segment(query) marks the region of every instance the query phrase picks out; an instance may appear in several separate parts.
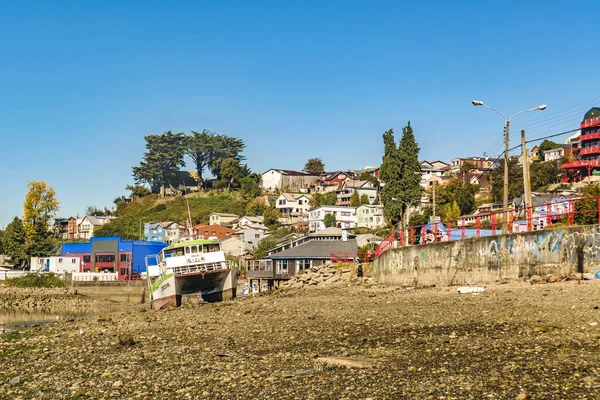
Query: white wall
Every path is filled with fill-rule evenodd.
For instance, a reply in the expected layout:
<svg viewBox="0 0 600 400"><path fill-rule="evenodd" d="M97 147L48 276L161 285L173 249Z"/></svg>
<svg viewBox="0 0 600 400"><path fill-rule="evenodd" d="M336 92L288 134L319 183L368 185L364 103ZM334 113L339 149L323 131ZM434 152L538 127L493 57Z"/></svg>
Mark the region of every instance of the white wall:
<svg viewBox="0 0 600 400"><path fill-rule="evenodd" d="M265 191L273 191L280 187L281 173L275 170L269 170L262 175L262 186Z"/></svg>
<svg viewBox="0 0 600 400"><path fill-rule="evenodd" d="M30 271L61 273L66 272L79 272L81 263L80 257L31 257Z"/></svg>
<svg viewBox="0 0 600 400"><path fill-rule="evenodd" d="M322 206L309 212L309 231L314 232L325 229L324 223L323 221L326 214L333 213L336 217L336 225L343 229L348 229L355 228L357 224L356 208L352 207L330 206Z"/></svg>

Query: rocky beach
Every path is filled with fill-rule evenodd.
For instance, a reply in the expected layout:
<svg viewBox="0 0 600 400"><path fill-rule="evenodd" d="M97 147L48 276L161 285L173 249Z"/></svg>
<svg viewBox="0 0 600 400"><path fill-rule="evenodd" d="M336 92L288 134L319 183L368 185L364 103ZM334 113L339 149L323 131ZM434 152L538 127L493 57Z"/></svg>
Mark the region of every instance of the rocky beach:
<svg viewBox="0 0 600 400"><path fill-rule="evenodd" d="M248 298L162 311L131 309L102 316L63 321L0 335L0 399L96 398L101 399L480 399L588 399L600 396L600 281L569 281L550 284L511 283L487 285L483 294L459 294L456 287L415 289L343 282L325 286L311 285ZM86 301L52 289L37 296L53 302ZM4 303L7 297L28 298L18 291L36 290L1 288L0 297Z"/></svg>

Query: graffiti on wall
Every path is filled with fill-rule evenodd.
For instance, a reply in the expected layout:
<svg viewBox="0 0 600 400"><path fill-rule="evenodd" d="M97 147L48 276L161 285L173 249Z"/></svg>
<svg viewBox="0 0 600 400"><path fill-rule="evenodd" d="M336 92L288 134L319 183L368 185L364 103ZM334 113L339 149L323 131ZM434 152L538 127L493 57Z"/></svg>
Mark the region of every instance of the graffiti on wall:
<svg viewBox="0 0 600 400"><path fill-rule="evenodd" d="M563 245L565 260L569 262L577 263L582 266L587 265L593 269L600 268L600 228L594 227L572 232L566 233L564 238Z"/></svg>

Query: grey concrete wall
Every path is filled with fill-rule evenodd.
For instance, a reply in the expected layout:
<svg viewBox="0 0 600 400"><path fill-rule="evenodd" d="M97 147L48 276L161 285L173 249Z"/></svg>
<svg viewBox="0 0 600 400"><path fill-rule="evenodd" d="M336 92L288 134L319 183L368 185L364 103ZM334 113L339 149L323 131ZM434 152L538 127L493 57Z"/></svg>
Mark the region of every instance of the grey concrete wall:
<svg viewBox="0 0 600 400"><path fill-rule="evenodd" d="M501 235L405 247L389 250L376 259L373 265L373 275L380 283L423 286L433 285L442 286L462 284L469 282L488 282L503 279L516 279L533 275L560 274L567 274L573 272L594 272L600 269L600 225L590 225L558 228L541 231L517 233L503 236Z"/></svg>
<svg viewBox="0 0 600 400"><path fill-rule="evenodd" d="M102 300L108 300L131 304L141 304L149 302L149 296L147 290L147 281L130 281L108 282L77 282L73 281L71 289L75 294L83 295Z"/></svg>

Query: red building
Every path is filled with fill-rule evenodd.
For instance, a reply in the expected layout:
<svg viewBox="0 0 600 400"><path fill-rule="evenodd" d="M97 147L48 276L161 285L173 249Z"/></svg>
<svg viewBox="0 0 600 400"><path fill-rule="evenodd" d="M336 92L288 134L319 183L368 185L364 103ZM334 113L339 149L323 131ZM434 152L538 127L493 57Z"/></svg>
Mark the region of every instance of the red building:
<svg viewBox="0 0 600 400"><path fill-rule="evenodd" d="M193 229L194 236L202 238L207 239L211 237L215 237L219 239L227 239L231 238L234 231L233 229L220 225L195 225Z"/></svg>
<svg viewBox="0 0 600 400"><path fill-rule="evenodd" d="M594 107L589 110L584 116L584 118L580 125L581 131L580 141L581 145L578 154L574 151L573 153L574 161L563 164L562 168L570 171L574 180L581 179L586 176L589 178L593 175L594 170L600 170L600 108Z"/></svg>

